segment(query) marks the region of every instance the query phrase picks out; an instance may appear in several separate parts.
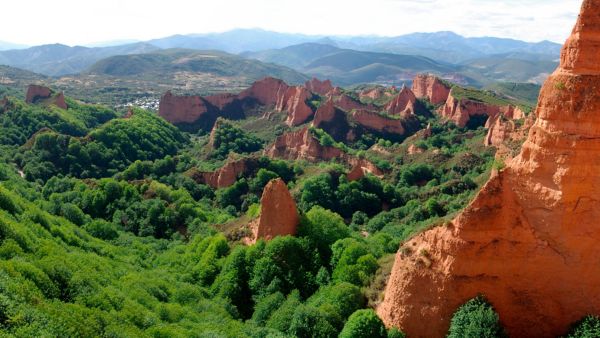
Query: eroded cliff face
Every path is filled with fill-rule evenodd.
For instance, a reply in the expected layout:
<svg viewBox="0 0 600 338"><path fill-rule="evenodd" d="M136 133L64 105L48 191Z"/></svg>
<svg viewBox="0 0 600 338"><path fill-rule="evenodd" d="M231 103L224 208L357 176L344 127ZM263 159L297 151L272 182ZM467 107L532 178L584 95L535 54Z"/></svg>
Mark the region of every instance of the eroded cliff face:
<svg viewBox="0 0 600 338"><path fill-rule="evenodd" d="M397 96L385 106L385 110L392 115L408 116L414 114L416 107L417 99L415 95L411 90L406 87L403 87Z"/></svg>
<svg viewBox="0 0 600 338"><path fill-rule="evenodd" d="M311 107L307 103L312 96L312 93L305 88L298 86L293 87L289 87L285 93L279 98L276 106L276 110L282 112L287 112L288 116L286 124L290 126L297 126L306 122L315 115Z"/></svg>
<svg viewBox="0 0 600 338"><path fill-rule="evenodd" d="M394 119L386 117L374 112L363 110L356 110L351 115L354 121L359 125L365 128L375 132L383 134L404 135L406 131L400 119Z"/></svg>
<svg viewBox="0 0 600 338"><path fill-rule="evenodd" d="M171 93L173 92L168 91L160 98L159 115L172 124L182 124L184 123L189 124L194 123L209 112L209 109L205 100L198 96L178 96Z"/></svg>
<svg viewBox="0 0 600 338"><path fill-rule="evenodd" d="M409 337L443 337L447 332L452 314L463 303L481 293L485 295L499 313L500 319L511 337L550 337L565 334L571 324L588 314L600 314L600 227L600 63L596 62L600 51L600 0L584 0L577 25L562 51L560 68L544 83L536 112L537 118L519 155L509 162L506 169L493 175L471 204L451 222L425 232L406 242L398 251L383 303L377 309L386 325L401 327Z"/></svg>
<svg viewBox="0 0 600 338"><path fill-rule="evenodd" d="M244 158L244 159L229 161L222 167L212 172L203 172L192 169L185 174L190 177L200 184L205 184L215 189L228 187L234 184L240 177L249 175L257 170L257 160L252 158Z"/></svg>
<svg viewBox="0 0 600 338"><path fill-rule="evenodd" d="M348 122L346 113L335 106L332 99L330 97L326 102L319 107L316 112L312 124L315 128L319 128L324 130L338 142L347 140L347 139L352 137L349 133L351 128Z"/></svg>
<svg viewBox="0 0 600 338"><path fill-rule="evenodd" d="M250 243L254 242L258 239L270 240L277 236L295 235L299 224L299 217L295 203L284 181L278 178L270 181L265 187L261 199L261 213L259 219L250 225L253 234L253 238Z"/></svg>
<svg viewBox="0 0 600 338"><path fill-rule="evenodd" d="M451 90L444 106L440 107L438 111L442 117L453 122L460 127L465 127L474 117L478 117L494 119L499 115L502 115L507 118L512 119L520 119L525 117L524 112L519 108L511 105L503 106L494 105L479 101L472 100L464 98L456 98Z"/></svg>
<svg viewBox="0 0 600 338"><path fill-rule="evenodd" d="M305 88L314 93L324 96L334 90L334 88L330 80L321 81L315 78L310 79L312 80L306 82L305 84Z"/></svg>
<svg viewBox="0 0 600 338"><path fill-rule="evenodd" d="M339 148L322 146L317 139L316 140L307 128L302 129L294 132L290 132L279 136L271 146L265 150L265 155L266 155L272 158L282 158L292 160L306 160L311 162L315 162L321 160L329 160L334 158L338 158L342 155L342 151Z"/></svg>
<svg viewBox="0 0 600 338"><path fill-rule="evenodd" d="M451 88L434 75L420 74L415 77L413 81L412 90L416 97L421 98L427 98L432 104L436 105L444 103L447 99Z"/></svg>
<svg viewBox="0 0 600 338"><path fill-rule="evenodd" d="M34 103L51 104L63 109L68 109L63 92L57 93L53 92L50 88L44 86L36 85L29 85L27 90L26 97L26 103Z"/></svg>

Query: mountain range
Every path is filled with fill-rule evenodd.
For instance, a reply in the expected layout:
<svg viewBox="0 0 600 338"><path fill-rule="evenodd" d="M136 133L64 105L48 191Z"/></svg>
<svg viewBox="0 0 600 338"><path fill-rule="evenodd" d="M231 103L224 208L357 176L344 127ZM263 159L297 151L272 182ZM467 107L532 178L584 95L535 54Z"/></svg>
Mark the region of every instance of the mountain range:
<svg viewBox="0 0 600 338"><path fill-rule="evenodd" d="M238 90L265 76L281 78L289 83L300 83L311 77L330 79L338 86L350 86L365 83L388 85L409 84L416 73L431 73L464 85L484 87L500 82L540 84L556 68L560 45L549 42L530 43L511 39L489 38L467 38L450 32L418 33L394 37L331 37L281 33L252 29L241 29L222 33L177 35L159 39L102 47L70 46L55 44L0 51L0 64L12 67L0 69L1 82L21 87L33 82L49 84L96 103L119 104L133 96L154 97L165 90L172 89L180 93L202 93Z"/></svg>

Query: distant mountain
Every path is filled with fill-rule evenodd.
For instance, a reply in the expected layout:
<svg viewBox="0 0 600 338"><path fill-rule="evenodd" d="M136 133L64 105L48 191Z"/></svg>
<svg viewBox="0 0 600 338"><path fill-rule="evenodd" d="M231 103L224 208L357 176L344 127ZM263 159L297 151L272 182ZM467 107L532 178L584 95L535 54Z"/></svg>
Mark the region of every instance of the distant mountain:
<svg viewBox="0 0 600 338"><path fill-rule="evenodd" d="M255 52L246 52L239 54L245 57L259 60L264 62L268 62L282 65L296 69L301 69L321 57L341 51L341 49L329 44L313 43L305 43L278 49L272 49Z"/></svg>
<svg viewBox="0 0 600 338"><path fill-rule="evenodd" d="M485 56L468 60L458 64L434 61L433 59L421 56L370 52L338 48L331 45L325 45L314 43L305 43L280 49L255 52L247 52L240 55L247 57L287 66L309 75L325 78L329 78L342 85L349 85L363 83L399 84L410 80L417 72L429 72L447 76L465 84L483 86L497 81L506 82L521 82L542 83L546 78L556 67L557 63L552 55L526 52L514 52Z"/></svg>
<svg viewBox="0 0 600 338"><path fill-rule="evenodd" d="M399 84L412 80L417 73L428 73L445 74L457 72L456 66L440 63L431 59L421 56L366 52L343 49L338 50L312 61L301 69L304 73L324 78L329 78L341 85L349 85L361 83Z"/></svg>
<svg viewBox="0 0 600 338"><path fill-rule="evenodd" d="M180 48L204 50L220 50L232 53L238 53L246 51L257 51L269 49L276 49L305 42L321 40L325 36L313 36L298 34L281 33L257 29L238 29L220 33L199 34L185 35L176 35L159 39L149 40L148 43L161 48Z"/></svg>
<svg viewBox="0 0 600 338"><path fill-rule="evenodd" d="M239 56L218 51L202 51L183 49L167 49L151 53L113 56L99 61L88 69L86 73L122 77L130 76L152 78L165 78L180 73L187 73L208 74L219 77L232 77L245 78L252 81L268 76L276 77L290 83L299 83L305 81L307 77L291 69L286 67L243 58Z"/></svg>
<svg viewBox="0 0 600 338"><path fill-rule="evenodd" d="M483 84L496 81L503 82L526 82L538 84L542 84L546 79L558 66L558 62L554 61L536 60L527 60L511 58L504 55L491 56L470 60L464 63L462 73L474 79Z"/></svg>
<svg viewBox="0 0 600 338"><path fill-rule="evenodd" d="M58 76L78 73L87 68L99 60L110 56L143 53L157 50L158 48L152 45L144 43L131 44L116 46L91 48L79 46L71 47L59 44L45 45L19 50L0 51L0 64L7 65L24 69L50 76Z"/></svg>
<svg viewBox="0 0 600 338"><path fill-rule="evenodd" d="M437 32L433 33L416 33L393 37L355 37L336 39L338 45L342 47L362 50L426 56L437 60L455 63L459 63L467 60L484 56L509 53L520 54L543 54L555 59L559 56L561 45L547 41L531 43L513 39L486 37L467 38L452 32Z"/></svg>

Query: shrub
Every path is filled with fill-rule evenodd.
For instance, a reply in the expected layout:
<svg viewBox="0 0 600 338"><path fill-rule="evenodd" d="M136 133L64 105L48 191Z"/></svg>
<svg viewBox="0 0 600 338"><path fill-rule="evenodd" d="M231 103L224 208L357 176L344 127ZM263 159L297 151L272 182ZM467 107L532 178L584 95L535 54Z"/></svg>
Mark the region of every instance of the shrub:
<svg viewBox="0 0 600 338"><path fill-rule="evenodd" d="M102 220L94 220L86 225L84 228L93 236L105 240L110 240L114 239L118 237L118 232L116 226L112 223Z"/></svg>
<svg viewBox="0 0 600 338"><path fill-rule="evenodd" d="M567 336L569 338L593 338L600 337L600 318L595 316L587 316L575 324Z"/></svg>
<svg viewBox="0 0 600 338"><path fill-rule="evenodd" d="M349 318L339 336L341 338L356 338L360 337L379 338L387 338L387 333L384 325L380 318L376 315L374 311L370 309L366 309L362 310L359 310L353 313Z"/></svg>
<svg viewBox="0 0 600 338"><path fill-rule="evenodd" d="M503 328L499 322L499 317L493 308L481 295L464 304L454 313L448 334L448 338L480 337L484 338L501 337L505 336Z"/></svg>

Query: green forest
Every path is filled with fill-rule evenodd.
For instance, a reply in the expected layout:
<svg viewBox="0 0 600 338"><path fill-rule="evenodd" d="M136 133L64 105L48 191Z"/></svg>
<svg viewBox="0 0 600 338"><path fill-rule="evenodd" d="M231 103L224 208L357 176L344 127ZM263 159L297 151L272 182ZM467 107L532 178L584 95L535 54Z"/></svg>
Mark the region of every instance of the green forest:
<svg viewBox="0 0 600 338"><path fill-rule="evenodd" d="M365 150L364 142L338 145L359 158L367 158L387 173L382 178L371 174L354 181L348 179L349 166L337 161L290 161L265 157L261 151L276 137L253 118L243 121L220 120L215 134L183 132L151 111L134 109L128 114L102 106L90 105L68 98L68 109L30 104L10 95L0 114L0 337L405 337L399 329L385 327L374 311L382 296L399 244L421 231L447 222L470 202L492 171L504 165L495 160L495 148L483 146L484 127L459 128L430 112L417 116L422 127L430 125L431 137L417 134L401 142L369 135L370 142L382 151ZM240 225L258 217L263 189L273 178L283 178L297 203L300 219L298 234L245 245ZM447 337L505 337L501 320L482 294L457 309ZM252 174L240 177L232 186L218 189L196 182L189 172L219 168L229 160L254 157L257 166ZM589 316L574 324L570 337L594 337L600 335L600 319ZM324 144L333 140L324 130L312 130ZM417 147L418 153L408 156L410 145Z"/></svg>

